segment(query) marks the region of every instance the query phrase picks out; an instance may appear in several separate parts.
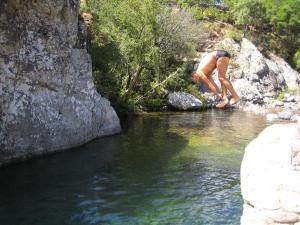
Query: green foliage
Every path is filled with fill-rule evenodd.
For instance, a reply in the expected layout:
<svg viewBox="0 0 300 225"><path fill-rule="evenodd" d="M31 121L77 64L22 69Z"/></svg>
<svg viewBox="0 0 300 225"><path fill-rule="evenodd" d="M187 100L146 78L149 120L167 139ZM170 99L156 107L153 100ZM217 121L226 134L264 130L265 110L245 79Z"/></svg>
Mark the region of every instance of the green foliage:
<svg viewBox="0 0 300 225"><path fill-rule="evenodd" d="M276 99L280 101L282 101L284 98L285 92L283 91L278 94Z"/></svg>
<svg viewBox="0 0 300 225"><path fill-rule="evenodd" d="M214 3L214 1L212 0L178 0L176 1L179 6L183 8L186 8L201 4L205 4L210 5Z"/></svg>
<svg viewBox="0 0 300 225"><path fill-rule="evenodd" d="M200 7L196 6L192 6L191 9L194 16L197 20L203 20L204 18L203 11Z"/></svg>
<svg viewBox="0 0 300 225"><path fill-rule="evenodd" d="M193 1L194 0L178 0L177 2L179 6L183 8L187 8L187 7L191 6L191 5Z"/></svg>
<svg viewBox="0 0 300 225"><path fill-rule="evenodd" d="M84 1L80 3L80 10L81 14L82 12L86 12L88 9L87 3Z"/></svg>
<svg viewBox="0 0 300 225"><path fill-rule="evenodd" d="M166 58L171 58L175 55L185 54L189 54L195 46L192 45L195 44L204 36L202 32L201 27L194 19L191 12L187 10L176 11L174 10L164 9L158 19L160 26L160 35L157 41L158 46L162 55Z"/></svg>
<svg viewBox="0 0 300 225"><path fill-rule="evenodd" d="M265 50L269 50L278 53L283 57L291 62L296 52L299 51L300 41L300 0L288 0L284 1L276 0L227 0L227 2L230 7L230 14L235 24L241 27L246 31L248 36L253 37L252 40L257 44L263 46Z"/></svg>
<svg viewBox="0 0 300 225"><path fill-rule="evenodd" d="M266 8L263 2L263 0L240 0L232 7L231 11L233 14L235 21L236 25L242 25L247 28L251 26L254 27L263 27L266 21Z"/></svg>
<svg viewBox="0 0 300 225"><path fill-rule="evenodd" d="M234 40L238 42L242 42L241 41L244 36L244 33L242 31L238 30L230 30L227 34L228 37L233 39Z"/></svg>
<svg viewBox="0 0 300 225"><path fill-rule="evenodd" d="M209 8L203 11L203 16L204 18L213 19L217 18L219 11L214 7L209 7Z"/></svg>
<svg viewBox="0 0 300 225"><path fill-rule="evenodd" d="M292 57L295 52L295 50L299 50L300 40L300 0L288 0L284 1L272 0L268 0L266 1L268 16L269 20L272 27L276 32L276 34L280 37L281 45L288 49L287 53Z"/></svg>
<svg viewBox="0 0 300 225"><path fill-rule="evenodd" d="M156 0L88 0L84 9L92 13L93 17L93 22L90 28L93 38L91 42L91 51L93 62L94 75L97 88L103 95L111 100L113 105L119 110L124 111L136 108L141 108L145 110L157 110L164 107L166 94L168 90L166 85L159 85L182 64L181 61L183 58L194 54L196 44L201 38L203 33L200 24L198 24L189 10L184 10L178 11L165 7L166 1Z"/></svg>
<svg viewBox="0 0 300 225"><path fill-rule="evenodd" d="M121 111L137 108L145 110L159 110L165 107L166 103L165 99L169 91L187 91L201 99L201 95L195 85L187 81L189 74L186 69L188 63L183 63L183 59L193 57L196 44L203 39L205 33L199 21L203 20L218 21L233 21L238 29L231 29L226 35L239 42L246 34L248 38L251 34L257 44L261 43L265 48L276 51L286 58L293 62L295 67L300 69L300 30L300 0L289 0L285 1L273 0L227 0L226 3L231 7L229 12L220 9L213 5L213 0L177 0L176 2L183 9L177 10L165 6L172 1L168 0L86 0L85 4L81 6L81 11L89 11L93 16L93 22L90 28L93 37L90 50L93 60L93 66L95 81L98 89L103 95L111 100L113 105ZM210 22L211 33L219 33L225 29L218 24ZM225 46L219 46L218 48L233 52ZM213 28L215 24L219 29Z"/></svg>
<svg viewBox="0 0 300 225"><path fill-rule="evenodd" d="M265 2L267 10L268 16L272 24L276 27L279 32L293 31L297 31L297 29L299 33L300 19L300 0L287 0L283 1L273 0L266 0Z"/></svg>
<svg viewBox="0 0 300 225"><path fill-rule="evenodd" d="M196 19L201 20L206 19L213 20L217 20L221 21L226 22L229 20L229 16L228 12L225 12L221 11L215 7L213 6L211 6L207 8L202 8L196 5L195 5L191 7L191 9Z"/></svg>
<svg viewBox="0 0 300 225"><path fill-rule="evenodd" d="M213 20L233 23L237 28L242 29L247 38L251 39L255 44L263 48L266 52L270 51L275 52L296 66L295 57L296 52L299 51L300 41L300 0L288 0L284 1L278 0L224 0L221 6L229 6L229 12L227 12L225 8L219 11L219 7L214 5L212 1L177 0L178 4L187 7L191 7L195 17L200 20ZM228 36L232 36L235 40L240 40L243 35L240 33L231 32Z"/></svg>
<svg viewBox="0 0 300 225"><path fill-rule="evenodd" d="M150 111L154 112L152 111L162 111L165 107L167 104L166 99L164 98L159 98L159 96L155 98L145 98L145 100L143 102L143 106L145 107L144 110Z"/></svg>
<svg viewBox="0 0 300 225"><path fill-rule="evenodd" d="M297 51L294 56L293 59L294 64L297 70L300 70L300 51Z"/></svg>

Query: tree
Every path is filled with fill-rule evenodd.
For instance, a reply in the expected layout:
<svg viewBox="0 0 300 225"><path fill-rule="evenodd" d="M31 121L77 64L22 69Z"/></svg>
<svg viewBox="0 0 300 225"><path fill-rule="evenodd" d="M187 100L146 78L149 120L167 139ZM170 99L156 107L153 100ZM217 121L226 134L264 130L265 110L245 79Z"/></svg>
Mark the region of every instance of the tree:
<svg viewBox="0 0 300 225"><path fill-rule="evenodd" d="M294 56L293 59L294 64L297 70L300 70L300 51L297 51Z"/></svg>
<svg viewBox="0 0 300 225"><path fill-rule="evenodd" d="M158 83L164 80L168 75L176 70L178 66L178 62L190 52L195 49L196 44L201 38L201 26L195 20L190 12L186 10L172 10L164 5L161 0L88 0L87 7L91 12L93 16L92 31L93 37L92 46L93 67L96 75L102 77L98 79L102 85L106 78L110 86L113 78L116 90L125 101L133 99L146 92Z"/></svg>
<svg viewBox="0 0 300 225"><path fill-rule="evenodd" d="M292 50L299 48L300 42L300 0L288 0L284 1L274 0L266 0L267 14L275 31L286 44L290 45Z"/></svg>
<svg viewBox="0 0 300 225"><path fill-rule="evenodd" d="M130 0L126 1L120 0L104 0L96 2L96 0L93 5L97 5L96 9L100 8L100 11L92 11L94 16L96 14L96 20L94 23L95 36L104 36L109 41L114 41L118 46L124 71L126 71L125 88L125 92L128 93L133 89L135 84L145 67L147 67L159 53L158 49L155 45L155 37L158 31L158 24L156 19L161 9L160 1L150 0Z"/></svg>
<svg viewBox="0 0 300 225"><path fill-rule="evenodd" d="M236 3L232 2L231 1L232 5L231 11L235 20L235 24L244 26L244 28L249 29L250 27L254 27L260 29L264 28L266 23L267 23L266 16L266 9L264 4L262 0L241 0L236 2Z"/></svg>

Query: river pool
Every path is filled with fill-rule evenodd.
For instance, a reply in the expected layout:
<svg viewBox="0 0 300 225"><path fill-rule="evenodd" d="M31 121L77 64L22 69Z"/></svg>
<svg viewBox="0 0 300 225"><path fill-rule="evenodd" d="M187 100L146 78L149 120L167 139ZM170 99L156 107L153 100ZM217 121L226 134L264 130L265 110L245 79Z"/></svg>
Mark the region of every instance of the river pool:
<svg viewBox="0 0 300 225"><path fill-rule="evenodd" d="M176 113L155 113L138 117L124 124L122 134L102 138L70 151L32 160L0 169L0 225L80 225L99 224L128 225L159 224L224 225L229 224L238 225L242 211L242 199L240 191L240 167L245 146L261 131L268 125L265 117L240 111L214 110L202 112Z"/></svg>

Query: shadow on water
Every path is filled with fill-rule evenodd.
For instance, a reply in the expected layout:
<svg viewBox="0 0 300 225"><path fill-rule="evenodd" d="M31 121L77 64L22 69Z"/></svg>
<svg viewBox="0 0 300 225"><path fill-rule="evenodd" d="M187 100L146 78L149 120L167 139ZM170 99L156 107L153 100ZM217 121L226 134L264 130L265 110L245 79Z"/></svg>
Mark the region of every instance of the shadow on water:
<svg viewBox="0 0 300 225"><path fill-rule="evenodd" d="M17 165L1 169L0 174L1 183L0 190L0 218L1 224L10 225L26 224L31 225L96 224L239 224L242 204L239 183L239 168L245 146L266 124L262 117L229 111L208 111L210 112L192 113L151 114L145 117L137 118L124 128L122 134L110 137L101 138L75 150L40 159L36 159Z"/></svg>

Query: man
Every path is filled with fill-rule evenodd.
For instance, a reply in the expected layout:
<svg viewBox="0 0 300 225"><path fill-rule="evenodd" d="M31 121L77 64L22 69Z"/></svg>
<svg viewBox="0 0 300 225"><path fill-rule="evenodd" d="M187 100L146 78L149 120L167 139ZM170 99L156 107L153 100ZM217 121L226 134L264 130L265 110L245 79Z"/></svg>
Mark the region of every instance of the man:
<svg viewBox="0 0 300 225"><path fill-rule="evenodd" d="M226 51L222 50L218 50L210 53L205 56L201 61L196 71L192 75L192 80L196 83L203 81L207 86L214 94L220 98L220 102L215 106L218 108L224 108L228 104L233 105L237 103L240 99L233 87L229 79L225 77L229 62L230 58L231 58L230 54ZM212 77L212 73L216 68L218 73L218 78L221 84L222 93L219 88L213 80ZM231 93L232 99L231 97L230 102L227 97L227 90Z"/></svg>

